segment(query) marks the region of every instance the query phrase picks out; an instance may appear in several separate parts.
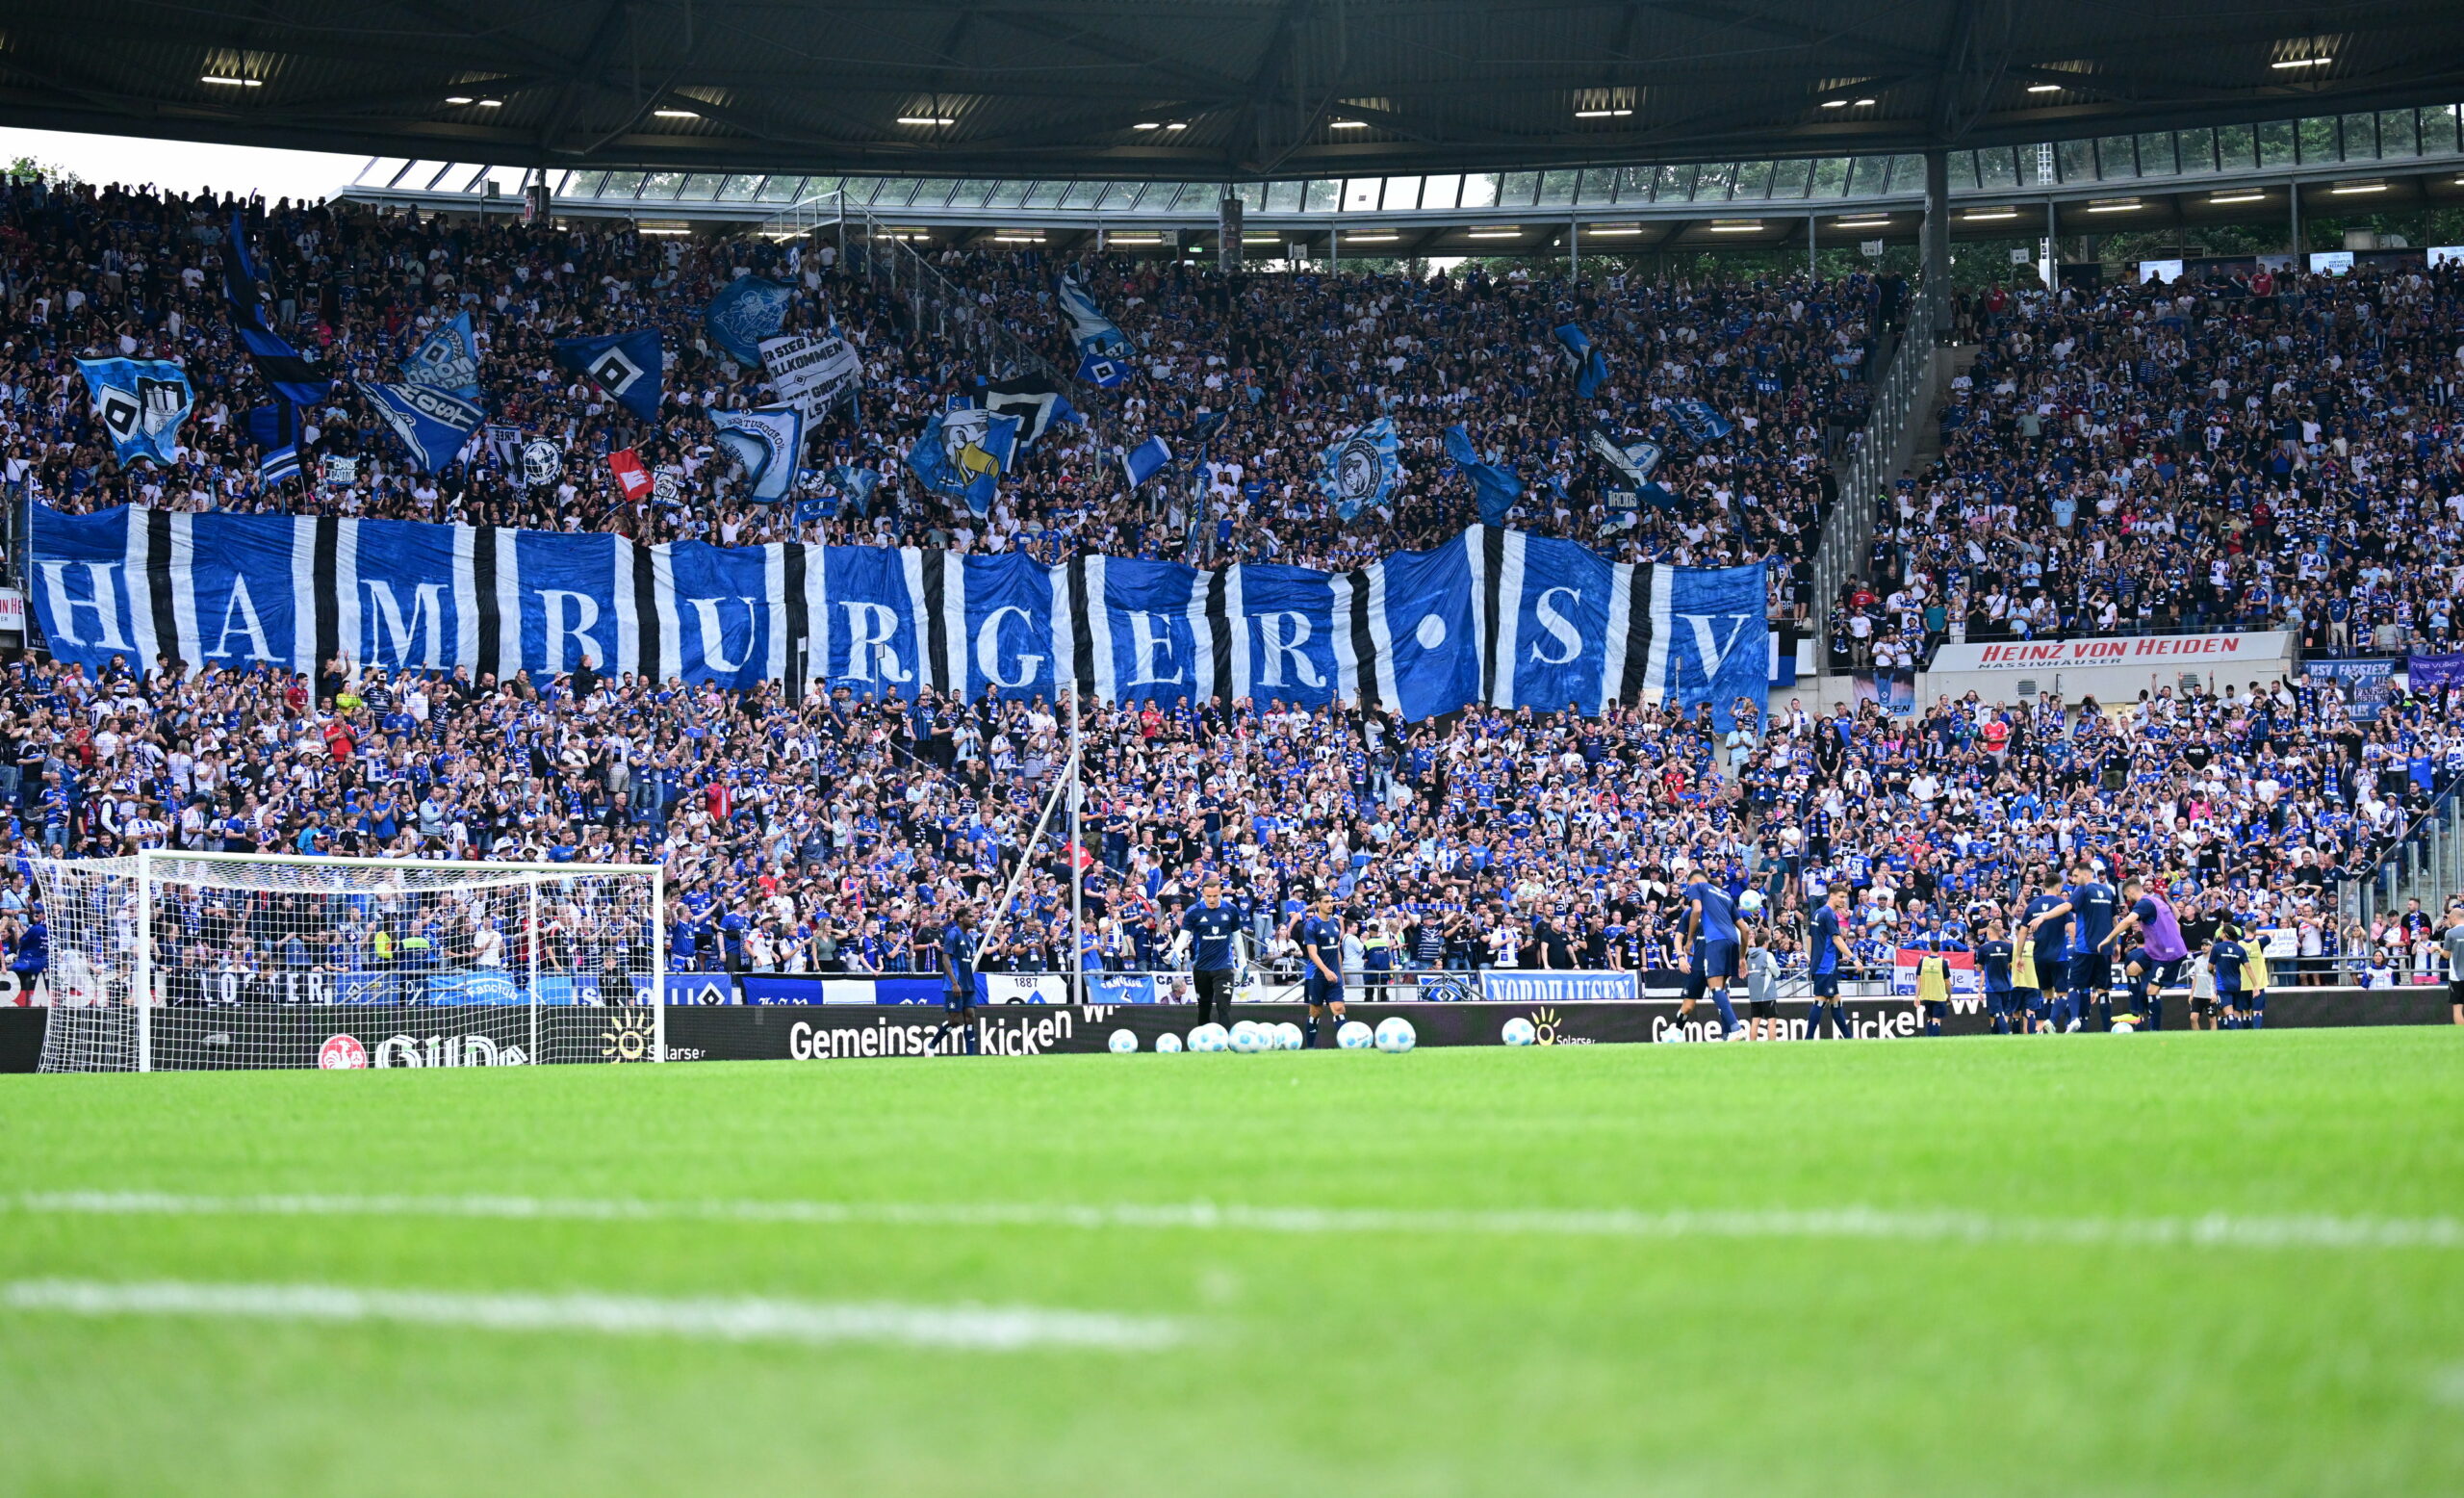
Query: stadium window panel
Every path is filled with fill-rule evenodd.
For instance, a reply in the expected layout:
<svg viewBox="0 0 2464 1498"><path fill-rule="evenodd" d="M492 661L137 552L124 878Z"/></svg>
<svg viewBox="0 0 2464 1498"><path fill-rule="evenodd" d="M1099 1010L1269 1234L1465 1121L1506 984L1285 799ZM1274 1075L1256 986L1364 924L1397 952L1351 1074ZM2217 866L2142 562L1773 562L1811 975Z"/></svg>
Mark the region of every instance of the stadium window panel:
<svg viewBox="0 0 2464 1498"><path fill-rule="evenodd" d="M472 168L466 177L458 168L446 178L446 191L468 194L477 192L480 181L487 175L488 168L483 165Z"/></svg>
<svg viewBox="0 0 2464 1498"><path fill-rule="evenodd" d="M954 183L947 205L952 208L976 208L981 207L992 185L989 181L979 179L967 179Z"/></svg>
<svg viewBox="0 0 2464 1498"><path fill-rule="evenodd" d="M2134 178L2140 174L2134 139L2128 136L2109 136L2096 139L2097 173L2101 179L2110 180Z"/></svg>
<svg viewBox="0 0 2464 1498"><path fill-rule="evenodd" d="M1024 205L1029 208L1057 208L1062 194L1067 184L1060 181L1042 181L1035 184L1030 190Z"/></svg>
<svg viewBox="0 0 2464 1498"><path fill-rule="evenodd" d="M1769 196L1774 166L1767 160L1737 164L1735 168L1736 178L1732 194L1735 198L1763 198Z"/></svg>
<svg viewBox="0 0 2464 1498"><path fill-rule="evenodd" d="M1464 179L1459 175L1438 175L1426 177L1424 182L1421 205L1424 210L1451 210L1455 208Z"/></svg>
<svg viewBox="0 0 2464 1498"><path fill-rule="evenodd" d="M2056 147L2056 157L2061 182L2087 182L2095 180L2098 175L2093 142L2086 140L2061 142Z"/></svg>
<svg viewBox="0 0 2464 1498"><path fill-rule="evenodd" d="M2348 161L2376 160L2381 153L2377 134L2377 117L2372 114L2344 115L2341 119L2341 157Z"/></svg>
<svg viewBox="0 0 2464 1498"><path fill-rule="evenodd" d="M724 173L696 173L687 178L678 194L680 200L713 201L718 200L725 186L731 179Z"/></svg>
<svg viewBox="0 0 2464 1498"><path fill-rule="evenodd" d="M603 199L632 199L639 192L645 173L638 171L615 171L609 173L600 187L596 195Z"/></svg>
<svg viewBox="0 0 2464 1498"><path fill-rule="evenodd" d="M2457 113L2455 106L2425 108L2419 112L2422 152L2426 155L2455 154L2458 148Z"/></svg>
<svg viewBox="0 0 2464 1498"><path fill-rule="evenodd" d="M684 182L686 174L679 171L657 171L647 174L638 192L639 198L648 201L668 201L676 198Z"/></svg>
<svg viewBox="0 0 2464 1498"><path fill-rule="evenodd" d="M716 194L718 200L728 202L749 201L754 197L760 181L757 175L738 173L727 175L721 182Z"/></svg>
<svg viewBox="0 0 2464 1498"><path fill-rule="evenodd" d="M442 161L424 160L414 162L397 185L403 190L424 192L436 190L439 183L451 169L454 164Z"/></svg>
<svg viewBox="0 0 2464 1498"><path fill-rule="evenodd" d="M412 164L411 159L379 157L372 160L355 180L355 185L390 189Z"/></svg>
<svg viewBox="0 0 2464 1498"><path fill-rule="evenodd" d="M798 200L798 194L804 180L799 174L775 174L764 178L757 195L759 201L775 203L786 203Z"/></svg>
<svg viewBox="0 0 2464 1498"><path fill-rule="evenodd" d="M1980 187L1980 176L1976 151L1955 151L1946 154L1947 186L1951 191L1975 190Z"/></svg>
<svg viewBox="0 0 2464 1498"><path fill-rule="evenodd" d="M1306 213L1325 213L1335 211L1340 201L1342 184L1332 179L1313 179L1306 182L1302 209Z"/></svg>
<svg viewBox="0 0 2464 1498"><path fill-rule="evenodd" d="M1502 178L1496 173L1474 173L1465 175L1459 207L1467 209L1495 207L1498 203Z"/></svg>
<svg viewBox="0 0 2464 1498"><path fill-rule="evenodd" d="M1542 173L1538 200L1540 206L1570 206L1574 202L1580 172L1571 169L1553 169Z"/></svg>
<svg viewBox="0 0 2464 1498"><path fill-rule="evenodd" d="M884 179L872 201L872 206L879 208L904 208L912 204L919 184L913 179L891 178Z"/></svg>
<svg viewBox="0 0 2464 1498"><path fill-rule="evenodd" d="M1500 207L1526 207L1534 205L1540 179L1539 172L1506 172L1502 181L1498 202Z"/></svg>
<svg viewBox="0 0 2464 1498"><path fill-rule="evenodd" d="M2296 123L2297 163L2304 166L2338 163L2344 158L2336 119L2332 116L2303 117Z"/></svg>
<svg viewBox="0 0 2464 1498"><path fill-rule="evenodd" d="M571 171L552 171L547 175L546 180L552 198L559 198L566 195L575 180L582 174Z"/></svg>
<svg viewBox="0 0 2464 1498"><path fill-rule="evenodd" d="M1060 206L1065 209L1081 210L1094 208L1107 184L1094 181L1079 181L1069 184L1064 194Z"/></svg>
<svg viewBox="0 0 2464 1498"><path fill-rule="evenodd" d="M816 176L802 179L796 192L790 198L790 202L800 202L842 194L851 184L851 179L832 176Z"/></svg>
<svg viewBox="0 0 2464 1498"><path fill-rule="evenodd" d="M2018 186L2017 165L2013 149L2009 147L1999 147L1975 152L1980 190L2009 189Z"/></svg>
<svg viewBox="0 0 2464 1498"><path fill-rule="evenodd" d="M1700 202L1726 201L1730 195L1735 168L1733 163L1707 163L1701 165L1697 173L1693 195L1694 200Z"/></svg>
<svg viewBox="0 0 2464 1498"><path fill-rule="evenodd" d="M1810 195L1820 199L1845 195L1851 176L1852 158L1840 157L1817 158L1813 164L1813 180Z"/></svg>
<svg viewBox="0 0 2464 1498"><path fill-rule="evenodd" d="M2203 127L2177 132L2178 169L2184 173L2206 173L2216 170L2216 131Z"/></svg>
<svg viewBox="0 0 2464 1498"><path fill-rule="evenodd" d="M1868 196L1879 195L1886 192L1892 161L1886 157L1860 157L1854 159L1854 166L1850 174L1847 196Z"/></svg>
<svg viewBox="0 0 2464 1498"><path fill-rule="evenodd" d="M1773 198L1803 198L1810 186L1812 162L1807 159L1783 160L1775 164L1770 193Z"/></svg>
<svg viewBox="0 0 2464 1498"><path fill-rule="evenodd" d="M2178 171L2174 139L2170 132L2141 133L2137 141L2139 169L2142 175L2171 175Z"/></svg>
<svg viewBox="0 0 2464 1498"><path fill-rule="evenodd" d="M1219 205L1219 189L1215 184L1182 183L1172 204L1174 211L1186 213L1194 212L1214 213Z"/></svg>
<svg viewBox="0 0 2464 1498"><path fill-rule="evenodd" d="M879 179L848 177L840 179L834 187L819 190L823 192L836 191L843 194L844 200L850 207L860 207L867 205L879 188ZM813 195L813 190L808 188L807 196Z"/></svg>
<svg viewBox="0 0 2464 1498"><path fill-rule="evenodd" d="M602 195L607 172L585 170L571 173L565 189L558 194L578 200L596 198Z"/></svg>
<svg viewBox="0 0 2464 1498"><path fill-rule="evenodd" d="M1420 206L1422 179L1416 176L1403 177L1391 177L1384 180L1382 201L1383 211L1416 211Z"/></svg>
<svg viewBox="0 0 2464 1498"><path fill-rule="evenodd" d="M2217 167L2220 171L2243 171L2254 169L2258 166L2255 131L2248 125L2220 126L2214 131Z"/></svg>
<svg viewBox="0 0 2464 1498"><path fill-rule="evenodd" d="M997 208L1009 208L1021 206L1031 184L1021 180L1006 180L996 183L986 206Z"/></svg>
<svg viewBox="0 0 2464 1498"><path fill-rule="evenodd" d="M1348 179L1345 184L1342 207L1344 212L1376 211L1379 205L1382 178Z"/></svg>
<svg viewBox="0 0 2464 1498"><path fill-rule="evenodd" d="M2267 169L2292 166L2297 162L2295 122L2287 120L2262 122L2255 128L2260 168Z"/></svg>
<svg viewBox="0 0 2464 1498"><path fill-rule="evenodd" d="M1653 197L1656 202L1686 202L1691 200L1695 167L1665 165L1658 168L1654 183Z"/></svg>
<svg viewBox="0 0 2464 1498"><path fill-rule="evenodd" d="M1248 182L1236 185L1232 194L1242 201L1245 211L1252 213L1266 212L1266 184L1259 182Z"/></svg>
<svg viewBox="0 0 2464 1498"><path fill-rule="evenodd" d="M1616 169L1614 193L1611 201L1626 203L1649 202L1651 194L1652 172L1650 168L1629 167Z"/></svg>
<svg viewBox="0 0 2464 1498"><path fill-rule="evenodd" d="M1294 213L1301 210L1304 183L1295 180L1269 183L1266 197L1267 211L1274 213Z"/></svg>
<svg viewBox="0 0 2464 1498"><path fill-rule="evenodd" d="M2379 153L2382 158L2410 157L2419 154L2414 110L2383 111L2378 117Z"/></svg>

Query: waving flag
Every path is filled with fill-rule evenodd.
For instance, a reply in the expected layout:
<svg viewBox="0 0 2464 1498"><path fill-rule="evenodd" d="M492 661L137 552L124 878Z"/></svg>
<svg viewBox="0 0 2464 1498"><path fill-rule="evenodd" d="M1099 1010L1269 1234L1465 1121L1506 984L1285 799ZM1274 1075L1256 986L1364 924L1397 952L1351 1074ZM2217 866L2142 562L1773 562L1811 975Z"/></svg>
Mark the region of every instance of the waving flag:
<svg viewBox="0 0 2464 1498"><path fill-rule="evenodd" d="M908 456L909 466L927 489L963 501L974 515L987 515L1003 474L1010 468L1021 422L1018 418L979 408L942 413L932 417Z"/></svg>
<svg viewBox="0 0 2464 1498"><path fill-rule="evenodd" d="M1164 438L1150 437L1137 447L1123 452L1123 466L1129 486L1134 491L1158 473L1168 467L1172 460L1172 452Z"/></svg>
<svg viewBox="0 0 2464 1498"><path fill-rule="evenodd" d="M261 483L268 486L300 476L301 464L297 449L300 433L297 408L285 400L250 410L244 421L249 437L260 450L259 476Z"/></svg>
<svg viewBox="0 0 2464 1498"><path fill-rule="evenodd" d="M1448 456L1472 481L1482 524L1502 525L1524 491L1519 475L1512 469L1483 461L1472 444L1466 427L1459 424L1447 427L1444 435Z"/></svg>
<svg viewBox="0 0 2464 1498"><path fill-rule="evenodd" d="M439 327L423 342L401 368L405 383L443 389L466 400L476 400L481 394L478 378L478 355L469 314L465 311Z"/></svg>
<svg viewBox="0 0 2464 1498"><path fill-rule="evenodd" d="M95 417L112 440L116 454L123 462L139 459L167 465L179 446L178 431L193 405L193 391L184 368L174 360L78 359L77 364L88 384Z"/></svg>
<svg viewBox="0 0 2464 1498"><path fill-rule="evenodd" d="M455 460L474 432L485 424L481 408L440 388L412 384L380 384L362 381L358 387L395 431L424 472L435 474Z"/></svg>
<svg viewBox="0 0 2464 1498"><path fill-rule="evenodd" d="M1681 400L1670 402L1671 414L1687 435L1698 442L1708 442L1726 438L1733 429L1732 424L1723 417L1707 402L1699 400Z"/></svg>
<svg viewBox="0 0 2464 1498"><path fill-rule="evenodd" d="M744 411L713 413L718 445L736 457L752 486L751 499L772 502L786 497L792 489L803 446L804 417L792 406L774 406Z"/></svg>
<svg viewBox="0 0 2464 1498"><path fill-rule="evenodd" d="M1059 386L1049 376L1032 374L1014 378L987 381L984 406L994 413L1017 416L1021 422L1019 445L1026 448L1040 438L1051 426L1060 423L1084 424L1084 419L1070 404Z"/></svg>
<svg viewBox="0 0 2464 1498"><path fill-rule="evenodd" d="M1083 354L1112 359L1125 358L1136 348L1114 323L1100 311L1091 296L1071 272L1064 272L1059 279L1058 297L1061 309L1069 325L1072 339Z"/></svg>
<svg viewBox="0 0 2464 1498"><path fill-rule="evenodd" d="M270 325L265 312L273 300L271 290L265 280L246 243L244 212L236 209L231 214L227 231L223 279L224 293L236 326L268 330Z"/></svg>
<svg viewBox="0 0 2464 1498"><path fill-rule="evenodd" d="M1653 479L1662 456L1661 445L1648 440L1623 445L1604 427L1593 427L1585 438L1588 450L1613 472L1614 480L1607 492L1607 508L1630 510L1645 503L1658 508L1670 508L1679 504L1679 495Z"/></svg>
<svg viewBox="0 0 2464 1498"><path fill-rule="evenodd" d="M1391 420L1380 418L1341 437L1322 452L1319 486L1340 518L1349 521L1363 508L1386 504L1401 474L1397 438Z"/></svg>
<svg viewBox="0 0 2464 1498"><path fill-rule="evenodd" d="M662 359L659 334L653 328L624 334L571 338L556 341L553 346L554 361L561 367L586 375L633 415L646 422L656 419L661 398Z"/></svg>
<svg viewBox="0 0 2464 1498"><path fill-rule="evenodd" d="M655 480L633 449L628 448L608 453L607 463L622 495L629 501L639 501L650 497L655 491Z"/></svg>
<svg viewBox="0 0 2464 1498"><path fill-rule="evenodd" d="M1565 350L1578 397L1584 400L1593 398L1605 376L1604 355L1594 347L1588 336L1578 324L1569 323L1554 328L1553 334Z"/></svg>
<svg viewBox="0 0 2464 1498"><path fill-rule="evenodd" d="M705 309L704 325L710 339L740 364L750 366L760 362L760 342L780 334L794 295L789 287L763 277L748 274L737 276L715 294Z"/></svg>

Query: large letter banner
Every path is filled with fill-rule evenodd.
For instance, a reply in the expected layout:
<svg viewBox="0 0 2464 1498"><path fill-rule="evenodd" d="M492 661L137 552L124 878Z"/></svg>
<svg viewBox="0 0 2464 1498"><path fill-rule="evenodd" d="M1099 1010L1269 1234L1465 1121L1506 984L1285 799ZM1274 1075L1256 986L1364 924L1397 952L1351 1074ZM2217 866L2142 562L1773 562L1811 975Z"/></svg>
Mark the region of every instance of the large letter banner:
<svg viewBox="0 0 2464 1498"><path fill-rule="evenodd" d="M1319 571L1276 564L1248 564L1238 567L1249 671L1238 694L1250 698L1262 710L1276 701L1315 709L1336 700L1337 664L1334 652L1333 601L1329 576Z"/></svg>
<svg viewBox="0 0 2464 1498"><path fill-rule="evenodd" d="M1060 700L1053 644L1053 572L1021 552L1001 555L963 557L963 638L966 663L965 695L973 701L989 690L1004 698Z"/></svg>
<svg viewBox="0 0 2464 1498"><path fill-rule="evenodd" d="M834 546L826 549L828 605L826 666L818 672L833 692L843 685L857 698L915 695L928 669L917 623L921 613L922 555L913 550Z"/></svg>

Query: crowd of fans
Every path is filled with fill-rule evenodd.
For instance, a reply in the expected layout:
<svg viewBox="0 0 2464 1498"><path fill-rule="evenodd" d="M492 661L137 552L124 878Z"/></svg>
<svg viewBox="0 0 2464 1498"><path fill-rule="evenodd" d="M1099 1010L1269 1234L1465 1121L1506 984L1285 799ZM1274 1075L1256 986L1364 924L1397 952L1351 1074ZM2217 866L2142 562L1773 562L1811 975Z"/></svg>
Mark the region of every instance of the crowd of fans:
<svg viewBox="0 0 2464 1498"><path fill-rule="evenodd" d="M2052 869L2084 857L2249 928L2289 929L2301 956L2388 958L2423 932L2340 922L2335 895L2464 772L2458 693L2403 695L2370 723L2311 682L2255 682L2120 703L1938 701L1911 716L1775 705L1722 735L1701 714L1641 705L1596 718L1476 710L1432 724L1269 702L1088 708L1084 854L1035 829L1063 766L1069 727L1051 704L688 687L584 671L544 682L375 672L340 659L298 677L125 661L95 675L30 657L0 675L0 847L20 861L0 898L0 940L21 953L33 913L26 858L158 848L665 864L671 966L689 971L929 971L957 907L990 915L984 971L1069 969L1072 869L1083 888L1085 965L1148 970L1187 962L1176 917L1205 876L1223 879L1264 966L1291 965L1290 918L1322 894L1346 913L1346 963L1369 974L1501 966L1664 970L1681 963L1685 886L1700 879L1762 893L1760 921L1800 961L1810 910L1845 885L1861 962L1911 945L1969 944ZM1637 558L1770 564L1776 606L1808 606L1809 556L1891 299L1871 280L1697 285L1493 275L1249 274L1094 256L1072 267L1138 347L1133 379L1035 449L981 520L919 489L900 459L925 420L985 374L975 342L820 245L423 220L339 205L249 210L283 327L339 375L384 379L439 317L473 313L491 418L565 447L561 480L526 489L486 451L435 478L417 474L350 396L314 412L308 452L364 457L353 484L262 484L237 415L258 399L218 303L224 203L24 182L0 196L0 446L13 490L49 504L343 512L714 539L871 541L1339 564L1438 539L1473 518L1470 489L1440 457L1442 429L1460 421L1527 485L1512 523ZM1946 414L1942 460L1891 496L1870 567L1834 608L1834 634L1862 666L1955 634L2297 626L2319 647L2448 641L2464 553L2464 489L2452 451L2458 282L2420 273L1978 297L1960 310L1982 347ZM813 485L836 493L839 463L880 472L879 488L828 515L748 500L711 441L706 412L764 403L761 376L706 342L700 308L739 269L795 287L789 327L837 324L864 347L861 399L813 434ZM118 467L87 411L73 354L180 356L200 388L186 450L168 469ZM549 360L552 338L657 325L669 359L660 420L645 425ZM1340 524L1314 490L1316 452L1338 430L1383 414L1402 433L1407 476L1393 504ZM1064 353L1048 261L950 250L935 266L1014 338ZM1675 506L1612 511L1578 441L1595 420L1662 443ZM360 962L351 935L271 947L231 920L190 930L195 963L221 970ZM1110 446L1192 429L1200 410L1229 414L1168 490L1130 491ZM621 500L603 456L628 446L680 478L673 504ZM1577 399L1553 327L1584 325L1609 372L1592 399ZM1734 422L1728 437L1694 442L1667 411L1699 398Z"/></svg>

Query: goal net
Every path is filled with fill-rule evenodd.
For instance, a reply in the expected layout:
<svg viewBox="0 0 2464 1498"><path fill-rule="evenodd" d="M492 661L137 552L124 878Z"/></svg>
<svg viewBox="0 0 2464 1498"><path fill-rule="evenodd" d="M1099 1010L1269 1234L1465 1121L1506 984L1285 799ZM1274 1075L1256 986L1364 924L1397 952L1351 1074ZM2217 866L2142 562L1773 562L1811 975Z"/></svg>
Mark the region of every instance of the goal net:
<svg viewBox="0 0 2464 1498"><path fill-rule="evenodd" d="M484 864L151 851L118 859L33 863L48 966L24 981L34 1003L51 1005L39 1066L46 1072L502 1065L664 1059L664 893L662 870L652 865Z"/></svg>

